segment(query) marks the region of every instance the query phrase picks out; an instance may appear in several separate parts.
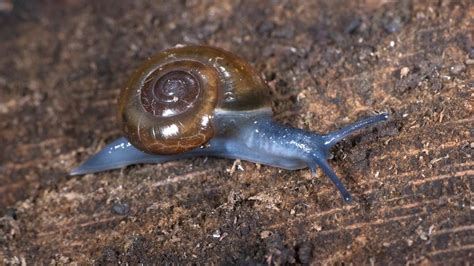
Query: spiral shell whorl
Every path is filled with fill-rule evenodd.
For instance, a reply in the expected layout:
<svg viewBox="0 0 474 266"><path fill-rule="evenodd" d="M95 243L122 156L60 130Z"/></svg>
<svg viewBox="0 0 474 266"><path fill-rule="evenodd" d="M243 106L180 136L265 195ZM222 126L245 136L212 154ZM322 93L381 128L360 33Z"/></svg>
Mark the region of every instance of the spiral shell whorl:
<svg viewBox="0 0 474 266"><path fill-rule="evenodd" d="M136 147L148 153L161 154L175 154L190 150L204 144L215 135L216 129L213 120L216 110L231 111L250 111L264 109L269 110L271 106L266 85L253 68L242 59L230 53L220 49L204 46L187 46L165 50L146 61L132 76L126 86L121 92L119 99L119 119L126 138Z"/></svg>
<svg viewBox="0 0 474 266"><path fill-rule="evenodd" d="M199 82L194 75L184 71L174 70L156 78L145 81L141 94L141 101L142 105L147 112L151 113L155 116L171 117L182 113L191 109L199 98L202 91Z"/></svg>

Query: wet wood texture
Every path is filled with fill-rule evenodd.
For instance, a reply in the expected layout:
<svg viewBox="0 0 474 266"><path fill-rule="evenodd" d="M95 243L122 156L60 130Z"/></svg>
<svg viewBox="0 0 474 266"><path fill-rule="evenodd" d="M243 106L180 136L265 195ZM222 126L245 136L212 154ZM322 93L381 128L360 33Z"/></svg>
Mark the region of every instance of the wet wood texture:
<svg viewBox="0 0 474 266"><path fill-rule="evenodd" d="M0 9L0 203L0 262L7 263L164 263L204 262L231 263L300 263L413 264L438 262L447 265L473 262L474 235L472 195L474 170L472 157L473 141L474 5L471 1L231 1L49 1L13 1L15 7ZM133 70L147 57L164 48L187 43L208 44L228 49L244 57L260 71L270 85L276 120L294 126L320 132L327 132L376 111L390 111L390 121L345 140L333 150L332 165L356 200L355 204L345 205L326 176L320 174L314 179L307 170L287 171L251 163L212 158L198 158L155 165L141 165L99 174L69 177L67 171L120 135L115 119L115 105L120 88Z"/></svg>

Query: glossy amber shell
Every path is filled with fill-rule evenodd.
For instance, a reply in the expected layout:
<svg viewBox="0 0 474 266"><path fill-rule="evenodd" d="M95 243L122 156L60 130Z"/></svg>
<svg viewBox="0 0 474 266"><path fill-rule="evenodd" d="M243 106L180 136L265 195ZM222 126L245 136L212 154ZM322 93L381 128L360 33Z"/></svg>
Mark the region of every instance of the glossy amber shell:
<svg viewBox="0 0 474 266"><path fill-rule="evenodd" d="M190 150L206 143L215 135L219 126L215 123L214 118L216 112L239 112L252 111L271 108L267 85L254 68L241 58L231 53L218 48L206 46L185 46L165 50L148 59L140 68L135 71L119 95L118 114L119 121L125 136L134 146L145 152L156 154L175 154ZM153 112L154 105L149 103L146 99L150 93L150 87L157 83L163 83L163 77L179 75L183 72L189 73L181 76L191 77L196 81L199 87L198 96L192 104L182 102L187 106L172 106L176 112L164 112L162 107L159 111ZM194 87L192 93L196 93Z"/></svg>

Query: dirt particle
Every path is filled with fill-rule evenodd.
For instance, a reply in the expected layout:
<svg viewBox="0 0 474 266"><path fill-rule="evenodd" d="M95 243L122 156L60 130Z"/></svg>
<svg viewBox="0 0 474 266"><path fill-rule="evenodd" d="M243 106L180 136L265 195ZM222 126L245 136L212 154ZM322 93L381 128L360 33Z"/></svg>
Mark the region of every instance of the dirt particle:
<svg viewBox="0 0 474 266"><path fill-rule="evenodd" d="M237 191L233 190L231 190L227 198L227 203L234 207L237 204L243 201L244 200L244 196L242 192L238 190Z"/></svg>
<svg viewBox="0 0 474 266"><path fill-rule="evenodd" d="M14 256L10 258L5 258L4 257L2 262L6 265L18 265L25 266L27 265L25 257L21 256L20 257Z"/></svg>
<svg viewBox="0 0 474 266"><path fill-rule="evenodd" d="M262 231L260 234L260 237L263 239L268 238L272 233L271 231L265 230L266 231Z"/></svg>
<svg viewBox="0 0 474 266"><path fill-rule="evenodd" d="M454 65L450 67L450 72L455 75L457 75L465 71L466 69L465 65L461 63Z"/></svg>
<svg viewBox="0 0 474 266"><path fill-rule="evenodd" d="M221 231L218 229L217 229L212 233L212 237L215 238L220 238L221 236Z"/></svg>
<svg viewBox="0 0 474 266"><path fill-rule="evenodd" d="M377 260L373 257L370 257L369 260L371 266L374 266L376 261Z"/></svg>
<svg viewBox="0 0 474 266"><path fill-rule="evenodd" d="M397 16L392 18L391 18L386 21L383 26L385 30L389 33L393 33L397 32L401 29L403 25L401 17Z"/></svg>
<svg viewBox="0 0 474 266"><path fill-rule="evenodd" d="M312 258L312 248L311 243L306 242L297 247L297 254L298 262L305 264L307 264L311 262Z"/></svg>
<svg viewBox="0 0 474 266"><path fill-rule="evenodd" d="M112 212L115 214L121 215L125 215L129 213L130 209L129 205L126 203L115 203L112 207Z"/></svg>
<svg viewBox="0 0 474 266"><path fill-rule="evenodd" d="M5 216L10 217L14 220L17 220L17 209L13 208L8 208L5 212Z"/></svg>
<svg viewBox="0 0 474 266"><path fill-rule="evenodd" d="M468 53L469 60L470 59L474 59L474 47L470 47Z"/></svg>
<svg viewBox="0 0 474 266"><path fill-rule="evenodd" d="M267 244L267 249L268 251L266 257L266 262L269 264L275 264L279 265L291 263L296 263L295 254L295 250L285 245L283 238L279 233L274 233L269 237L264 240Z"/></svg>
<svg viewBox="0 0 474 266"><path fill-rule="evenodd" d="M145 238L140 236L134 236L129 238L127 242L124 247L125 253L120 255L126 256L120 260L125 260L132 264L149 264L152 259L148 256L147 251L151 242Z"/></svg>
<svg viewBox="0 0 474 266"><path fill-rule="evenodd" d="M109 264L107 263L117 264L119 260L119 258L120 252L111 247L105 247L102 251L102 253L100 257L98 259L99 264Z"/></svg>
<svg viewBox="0 0 474 266"><path fill-rule="evenodd" d="M237 171L235 170L244 171L244 168L242 167L242 163L240 159L236 159L236 161L235 159L231 168L227 170L231 176Z"/></svg>
<svg viewBox="0 0 474 266"><path fill-rule="evenodd" d="M358 18L356 18L352 20L351 21L345 29L345 32L349 34L352 34L356 32L362 24L362 19Z"/></svg>
<svg viewBox="0 0 474 266"><path fill-rule="evenodd" d="M318 232L320 232L322 230L322 226L318 224L316 224L311 227Z"/></svg>
<svg viewBox="0 0 474 266"><path fill-rule="evenodd" d="M403 78L407 76L410 71L411 70L407 67L403 67L400 71L400 78Z"/></svg>
<svg viewBox="0 0 474 266"><path fill-rule="evenodd" d="M264 22L260 24L257 28L257 31L261 34L267 35L268 37L275 27L275 24L273 22L269 21L264 21Z"/></svg>
<svg viewBox="0 0 474 266"><path fill-rule="evenodd" d="M420 240L421 239L425 241L426 241L428 240L428 236L424 233L423 232L420 236Z"/></svg>

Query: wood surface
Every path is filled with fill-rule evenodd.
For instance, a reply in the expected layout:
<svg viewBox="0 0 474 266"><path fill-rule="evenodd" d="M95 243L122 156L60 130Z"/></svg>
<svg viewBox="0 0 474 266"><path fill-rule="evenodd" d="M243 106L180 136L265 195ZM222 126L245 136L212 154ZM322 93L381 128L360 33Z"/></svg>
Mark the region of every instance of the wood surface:
<svg viewBox="0 0 474 266"><path fill-rule="evenodd" d="M347 263L380 265L391 264L420 264L467 265L474 261L473 188L473 168L474 6L473 1L379 1L375 0L355 1L85 1L12 1L0 0L0 19L0 264L64 263L161 263L318 264ZM162 49L186 43L210 44L235 52L253 64L270 84L276 121L316 132L328 132L377 111L388 111L391 117L389 121L345 140L335 147L331 164L355 199L355 204L344 204L329 179L320 173L314 179L308 170L288 171L247 162L213 158L196 158L155 165L140 165L103 173L70 177L68 171L120 135L115 116L117 95L131 72L149 56Z"/></svg>

